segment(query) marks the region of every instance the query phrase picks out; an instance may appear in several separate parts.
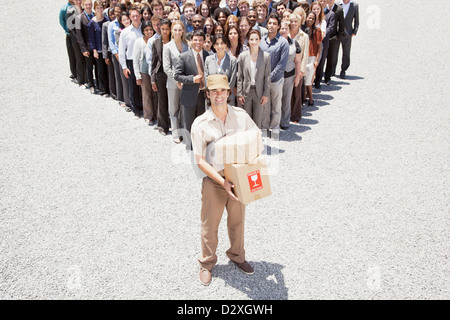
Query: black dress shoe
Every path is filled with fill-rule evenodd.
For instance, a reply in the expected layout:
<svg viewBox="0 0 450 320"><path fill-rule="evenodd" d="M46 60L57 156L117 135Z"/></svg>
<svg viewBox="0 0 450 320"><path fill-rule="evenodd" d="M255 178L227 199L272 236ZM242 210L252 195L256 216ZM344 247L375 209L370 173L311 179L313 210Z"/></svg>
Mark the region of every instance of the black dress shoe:
<svg viewBox="0 0 450 320"><path fill-rule="evenodd" d="M340 78L342 79L346 79L346 76L344 71L343 70L340 74Z"/></svg>
<svg viewBox="0 0 450 320"><path fill-rule="evenodd" d="M308 100L308 106L313 106L314 104L314 100L310 100L309 102Z"/></svg>

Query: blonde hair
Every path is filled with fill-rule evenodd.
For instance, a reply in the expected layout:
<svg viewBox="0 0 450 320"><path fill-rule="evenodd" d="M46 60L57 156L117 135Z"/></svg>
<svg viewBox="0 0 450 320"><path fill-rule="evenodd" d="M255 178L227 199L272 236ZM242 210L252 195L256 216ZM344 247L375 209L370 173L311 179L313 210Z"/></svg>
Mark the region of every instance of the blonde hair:
<svg viewBox="0 0 450 320"><path fill-rule="evenodd" d="M306 17L306 13L304 9L300 6L298 6L298 7L294 9L293 14L292 14L290 18L292 19L293 17L292 15L294 15L298 16L298 20L299 19L301 20L299 21L301 25L305 23ZM297 17L295 17L296 18L297 20Z"/></svg>
<svg viewBox="0 0 450 320"><path fill-rule="evenodd" d="M170 12L167 18L168 19L172 22L171 18L172 19L175 16L177 16L178 20L176 21L180 21L181 19L180 13L175 11L171 11L173 12Z"/></svg>
<svg viewBox="0 0 450 320"><path fill-rule="evenodd" d="M185 37L185 28L184 24L180 21L174 21L171 25L171 37L173 40L174 36L173 30L175 26L180 25L182 28L182 34L181 38L182 42L187 43Z"/></svg>

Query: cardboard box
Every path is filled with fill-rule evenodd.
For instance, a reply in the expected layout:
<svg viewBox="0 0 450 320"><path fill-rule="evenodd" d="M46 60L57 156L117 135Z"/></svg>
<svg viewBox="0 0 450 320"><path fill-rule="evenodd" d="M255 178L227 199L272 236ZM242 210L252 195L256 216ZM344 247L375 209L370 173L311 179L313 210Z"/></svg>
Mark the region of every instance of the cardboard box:
<svg viewBox="0 0 450 320"><path fill-rule="evenodd" d="M263 144L260 130L249 130L247 131L241 131L227 135L215 142L215 164L245 164L252 163L263 151Z"/></svg>
<svg viewBox="0 0 450 320"><path fill-rule="evenodd" d="M233 190L239 201L245 205L254 201L265 197L271 195L271 190L267 165L264 156L258 156L252 164L224 164L224 171L226 180L232 182L235 186Z"/></svg>

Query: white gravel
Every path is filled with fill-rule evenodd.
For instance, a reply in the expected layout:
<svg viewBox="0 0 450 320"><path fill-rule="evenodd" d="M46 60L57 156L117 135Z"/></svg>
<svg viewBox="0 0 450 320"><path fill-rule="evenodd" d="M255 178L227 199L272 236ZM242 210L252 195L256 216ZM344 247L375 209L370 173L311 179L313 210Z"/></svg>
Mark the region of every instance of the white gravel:
<svg viewBox="0 0 450 320"><path fill-rule="evenodd" d="M185 155L172 141L125 112L112 100L93 95L70 82L63 32L58 23L58 13L65 0L24 0L19 7L12 1L2 4L1 35L0 128L0 299L372 299L449 299L449 189L449 165L450 99L448 85L450 46L444 35L450 26L447 1L439 0L432 6L422 2L360 0L360 30L354 41L348 80L333 79L333 85L315 93L317 106L306 108L300 125L293 125L270 150L273 195L248 206L246 224L246 253L256 272L254 276L245 276L229 263L224 253L228 247L226 224L220 225L219 262L213 272L213 283L206 288L199 283L197 259L200 253L200 180L195 179L191 166L176 155Z"/></svg>

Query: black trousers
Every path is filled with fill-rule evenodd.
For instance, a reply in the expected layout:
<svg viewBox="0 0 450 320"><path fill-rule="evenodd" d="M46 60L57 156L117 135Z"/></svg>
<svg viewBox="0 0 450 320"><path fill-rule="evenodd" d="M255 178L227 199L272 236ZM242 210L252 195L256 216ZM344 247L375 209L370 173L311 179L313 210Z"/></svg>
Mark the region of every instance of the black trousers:
<svg viewBox="0 0 450 320"><path fill-rule="evenodd" d="M192 106L182 106L183 126L183 141L187 142L191 140L190 138L191 128L194 121L196 117L197 117L205 112L205 96L203 90L198 93L197 101L196 105Z"/></svg>
<svg viewBox="0 0 450 320"><path fill-rule="evenodd" d="M97 88L100 94L108 93L109 89L108 80L108 73L107 66L103 57L102 53L99 53L99 58L95 60L95 65L97 70L96 74L97 84Z"/></svg>
<svg viewBox="0 0 450 320"><path fill-rule="evenodd" d="M322 52L320 61L316 70L315 82L315 86L319 86L322 79L323 78L325 62L327 59L328 52L329 50L329 38L326 37L323 41L322 44Z"/></svg>
<svg viewBox="0 0 450 320"><path fill-rule="evenodd" d="M71 73L71 78L76 79L77 77L77 66L75 52L72 41L70 35L67 35L66 33L66 47L69 60L70 71Z"/></svg>
<svg viewBox="0 0 450 320"><path fill-rule="evenodd" d="M91 50L89 53L89 57L85 57L84 55L86 66L86 81L88 85L93 87L95 86L94 77L94 69L96 61L97 60L93 57L93 53Z"/></svg>
<svg viewBox="0 0 450 320"><path fill-rule="evenodd" d="M330 39L326 63L325 76L325 81L327 81L331 79L331 77L335 75L339 49L340 43L340 41L336 39Z"/></svg>
<svg viewBox="0 0 450 320"><path fill-rule="evenodd" d="M136 79L134 71L133 62L133 60L126 60L127 67L130 71L130 75L128 79L128 91L129 97L134 114L138 114L142 113L142 99L141 88L136 83Z"/></svg>
<svg viewBox="0 0 450 320"><path fill-rule="evenodd" d="M157 123L158 127L162 128L166 134L169 130L170 126L169 114L168 109L168 94L166 84L167 86L167 75L163 72L158 72L156 77L157 93L156 91L158 101L157 118Z"/></svg>
<svg viewBox="0 0 450 320"><path fill-rule="evenodd" d="M350 65L350 56L351 48L352 36L341 39L342 51L343 49L341 68L341 72L346 72Z"/></svg>
<svg viewBox="0 0 450 320"><path fill-rule="evenodd" d="M81 49L76 39L72 38L71 37L72 45L72 46L74 50L76 62L76 71L78 84L81 85L86 83L86 63L85 58L82 54Z"/></svg>
<svg viewBox="0 0 450 320"><path fill-rule="evenodd" d="M117 99L116 88L116 82L114 69L112 53L108 51L107 56L107 57L110 61L110 63L107 67L108 73L107 71L108 77L108 86L109 92L108 92L113 99Z"/></svg>

